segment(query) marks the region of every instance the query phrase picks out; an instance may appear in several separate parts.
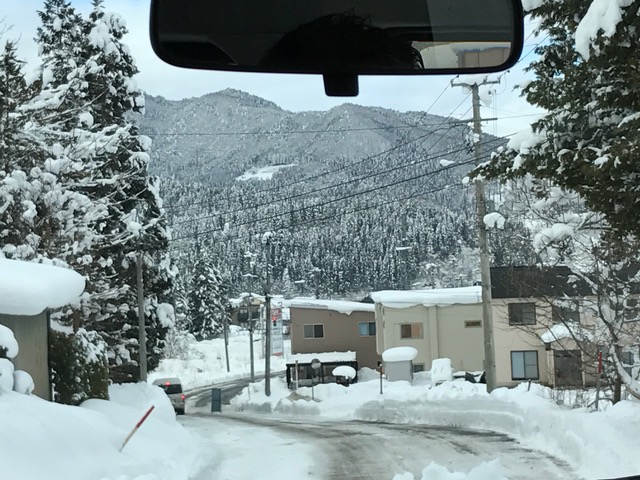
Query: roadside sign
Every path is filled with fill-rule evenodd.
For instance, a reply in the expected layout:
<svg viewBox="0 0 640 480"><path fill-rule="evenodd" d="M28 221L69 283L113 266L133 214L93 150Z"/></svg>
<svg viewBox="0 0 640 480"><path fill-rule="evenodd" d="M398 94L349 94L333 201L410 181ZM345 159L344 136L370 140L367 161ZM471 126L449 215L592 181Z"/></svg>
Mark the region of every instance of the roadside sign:
<svg viewBox="0 0 640 480"><path fill-rule="evenodd" d="M277 307L271 309L271 320L272 324L271 329L271 349L272 355L277 356L282 356L284 353L283 328L282 319L282 309Z"/></svg>

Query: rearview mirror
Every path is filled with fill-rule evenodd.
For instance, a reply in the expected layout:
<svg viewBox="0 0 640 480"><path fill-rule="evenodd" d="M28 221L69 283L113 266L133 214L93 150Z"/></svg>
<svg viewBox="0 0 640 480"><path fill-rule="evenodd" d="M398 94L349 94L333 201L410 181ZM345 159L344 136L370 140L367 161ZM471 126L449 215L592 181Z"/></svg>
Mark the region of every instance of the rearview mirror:
<svg viewBox="0 0 640 480"><path fill-rule="evenodd" d="M322 74L325 80L325 89L328 95L358 95L357 76L362 75L392 75L489 73L507 69L517 61L522 51L523 37L523 14L520 0L175 0L152 0L150 21L151 41L155 52L164 61L175 66L200 69L257 72Z"/></svg>

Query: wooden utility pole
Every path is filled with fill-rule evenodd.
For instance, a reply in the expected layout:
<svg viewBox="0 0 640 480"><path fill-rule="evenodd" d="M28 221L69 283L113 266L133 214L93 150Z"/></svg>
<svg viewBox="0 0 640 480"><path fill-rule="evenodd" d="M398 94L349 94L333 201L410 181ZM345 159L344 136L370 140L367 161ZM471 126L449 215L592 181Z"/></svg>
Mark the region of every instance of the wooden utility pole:
<svg viewBox="0 0 640 480"><path fill-rule="evenodd" d="M482 298L485 371L487 392L490 392L496 388L496 371L495 350L493 329L490 261L486 227L484 220L486 213L486 203L484 183L481 179L475 179L476 192L475 192L479 241ZM482 132L480 106L479 87L485 85L498 84L500 80L490 81L486 79L480 84L476 83L471 84L463 83L451 83L453 87L460 86L468 88L472 91L474 134L474 152L477 165L482 162L482 155L481 134Z"/></svg>
<svg viewBox="0 0 640 480"><path fill-rule="evenodd" d="M269 397L271 392L270 383L270 368L271 346L271 304L270 289L271 249L271 238L270 234L266 234L266 258L267 262L266 269L265 300L265 313L266 317L265 330L265 395Z"/></svg>
<svg viewBox="0 0 640 480"><path fill-rule="evenodd" d="M137 280L138 321L139 325L139 359L140 381L145 382L147 381L147 356L146 333L145 323L144 304L143 277L143 260L138 240L136 260Z"/></svg>

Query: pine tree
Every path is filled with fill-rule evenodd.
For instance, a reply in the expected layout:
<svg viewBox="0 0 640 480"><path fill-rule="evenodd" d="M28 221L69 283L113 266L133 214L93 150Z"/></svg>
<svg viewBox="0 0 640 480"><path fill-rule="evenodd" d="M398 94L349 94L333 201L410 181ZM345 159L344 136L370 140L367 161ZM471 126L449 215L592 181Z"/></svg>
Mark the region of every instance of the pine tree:
<svg viewBox="0 0 640 480"><path fill-rule="evenodd" d="M528 67L536 76L522 91L528 102L550 112L532 125L534 134L510 141L509 148L494 157L490 165L478 171L486 176L503 179L531 175L535 178L549 180L561 188L577 192L586 202L589 209L604 214L612 228L624 233L640 234L640 210L638 178L640 169L637 159L640 154L640 45L640 31L637 27L640 2L611 3L611 11L618 10L620 21L611 25L601 23L614 16L599 14L597 3L590 0L576 0L560 2L548 1L536 2L531 17L540 21L540 30L548 34L549 40L535 49L540 57Z"/></svg>
<svg viewBox="0 0 640 480"><path fill-rule="evenodd" d="M222 334L225 318L228 314L226 307L226 296L219 272L206 260L200 260L196 265L191 285L191 291L189 295L190 317L191 321L190 330L199 340L217 337Z"/></svg>
<svg viewBox="0 0 640 480"><path fill-rule="evenodd" d="M103 240L96 252L93 276L111 283L111 294L101 298L102 315L96 318L91 327L101 331L109 343L112 377L134 381L137 377L137 361L136 256L140 253L143 260L143 267L148 359L149 370L155 368L161 357L168 325L163 324L157 312L161 304L170 302L172 283L177 273L168 254L168 232L159 193L159 180L148 175L150 139L140 135L132 114L143 113L143 97L133 78L138 72L128 47L121 41L127 32L124 20L119 14L104 12L101 0L94 0L92 13L85 25L86 41L83 55L87 60L87 95L93 100L88 111L93 129L101 129L107 147L97 154L104 159L97 166L97 178L111 179L107 182L96 182L84 191L97 202L107 199L108 216L96 226Z"/></svg>

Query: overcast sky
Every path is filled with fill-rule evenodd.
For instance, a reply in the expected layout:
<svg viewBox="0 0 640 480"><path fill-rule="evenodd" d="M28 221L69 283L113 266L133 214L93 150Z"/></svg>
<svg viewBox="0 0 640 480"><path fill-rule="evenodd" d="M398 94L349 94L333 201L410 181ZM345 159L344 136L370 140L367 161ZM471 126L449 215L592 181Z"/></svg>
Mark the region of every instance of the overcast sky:
<svg viewBox="0 0 640 480"><path fill-rule="evenodd" d="M309 110L325 110L345 102L382 107L403 111L415 110L424 111L429 108L451 80L452 76L380 77L360 77L360 96L345 99L325 97L321 76L251 74L247 73L211 72L181 69L167 65L155 57L149 42L148 27L149 2L145 0L105 0L105 10L120 12L126 20L130 33L124 40L131 48L140 69L138 83L147 93L173 99L195 97L227 88L234 88L246 91L274 102L285 109L294 111ZM497 95L492 107L482 109L483 118L498 117L502 119L497 122L488 122L483 126L487 132L507 135L524 128L535 119L536 109L526 103L512 87L526 78L522 70L534 56L530 52L539 40L532 36L526 41L523 55L530 54L502 78L502 83L496 87ZM0 18L4 18L5 26L12 26L7 38L19 38L20 55L33 66L37 65L37 48L33 40L39 20L36 11L42 7L42 0L0 0ZM460 105L466 94L461 88L448 88L444 95L431 107L430 113L448 116L470 118L470 99ZM72 0L72 4L81 12L86 12L90 9L89 0ZM531 25L527 24L525 37L529 36Z"/></svg>

